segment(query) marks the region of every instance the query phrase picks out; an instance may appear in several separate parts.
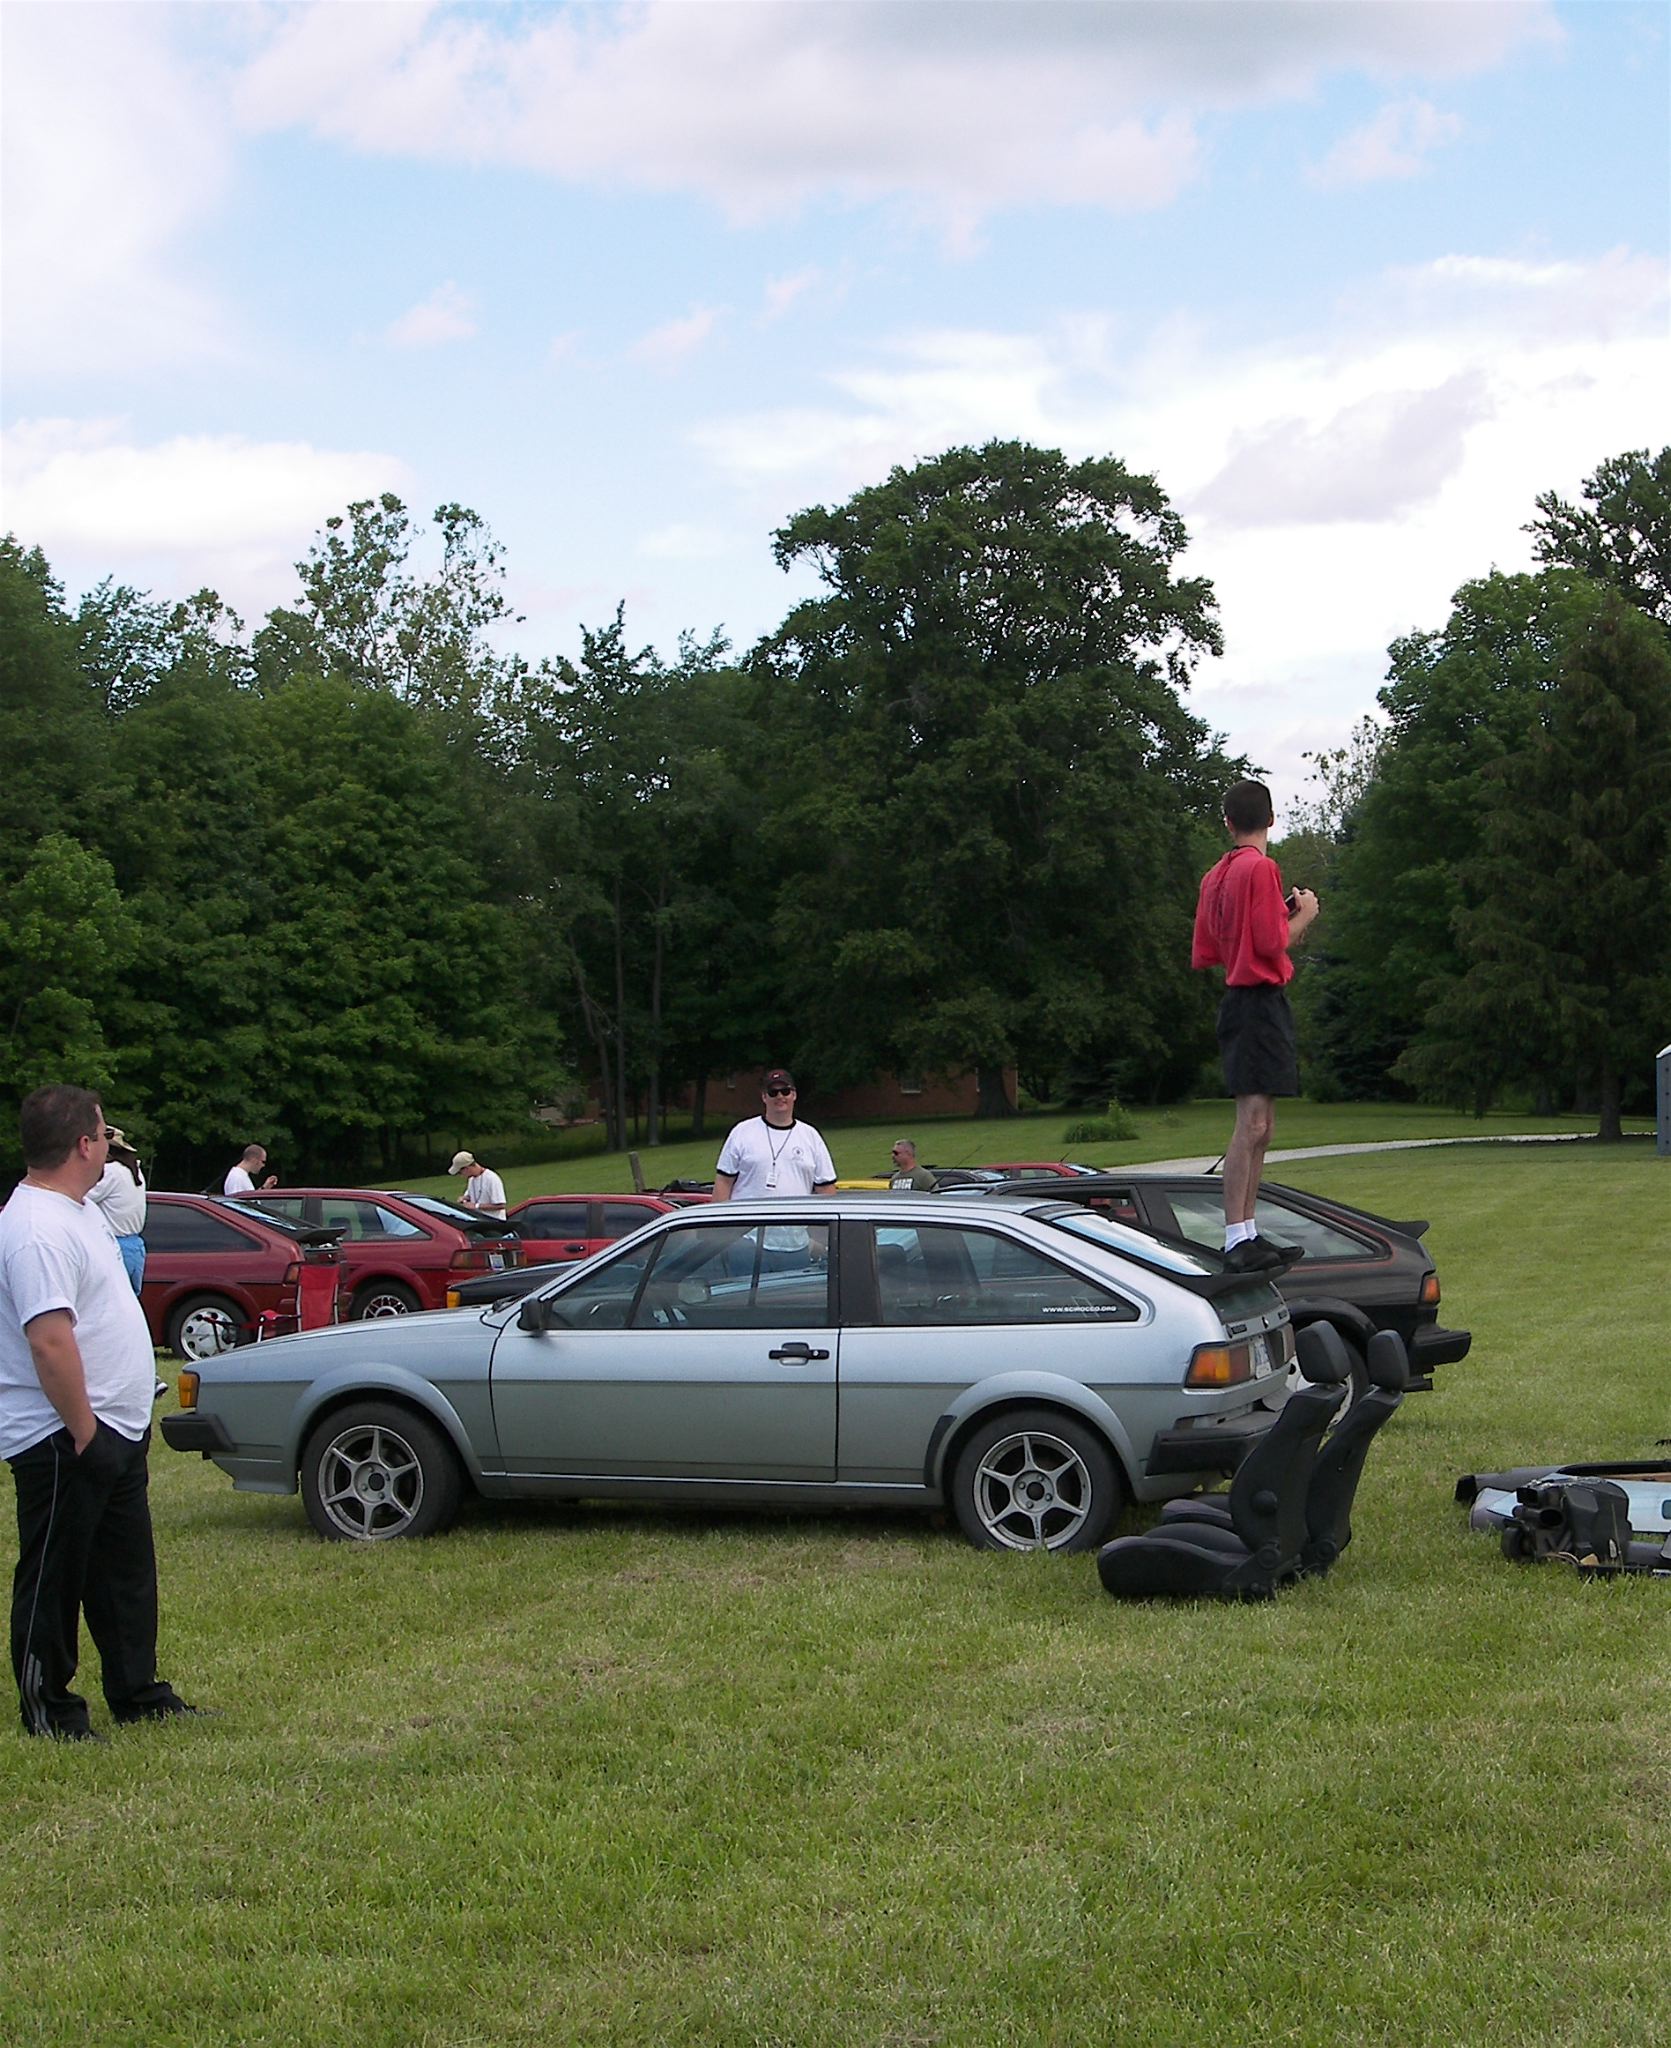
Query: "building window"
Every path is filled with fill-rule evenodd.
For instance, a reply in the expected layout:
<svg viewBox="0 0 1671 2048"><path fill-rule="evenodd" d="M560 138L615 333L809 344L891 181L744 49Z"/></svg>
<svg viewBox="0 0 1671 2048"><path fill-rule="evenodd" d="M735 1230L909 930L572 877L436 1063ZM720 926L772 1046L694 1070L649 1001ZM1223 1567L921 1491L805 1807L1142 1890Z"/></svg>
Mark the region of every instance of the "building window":
<svg viewBox="0 0 1671 2048"><path fill-rule="evenodd" d="M898 1079L899 1092L903 1095L921 1095L924 1091L924 1079L919 1075L906 1076L902 1075Z"/></svg>

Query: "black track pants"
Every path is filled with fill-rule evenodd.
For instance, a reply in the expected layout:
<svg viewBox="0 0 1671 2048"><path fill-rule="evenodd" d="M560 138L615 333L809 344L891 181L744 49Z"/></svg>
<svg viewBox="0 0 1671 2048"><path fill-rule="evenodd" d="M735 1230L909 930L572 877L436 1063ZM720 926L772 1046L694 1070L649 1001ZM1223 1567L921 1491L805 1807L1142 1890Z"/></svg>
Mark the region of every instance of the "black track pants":
<svg viewBox="0 0 1671 2048"><path fill-rule="evenodd" d="M88 1726L87 1702L70 1689L77 1669L79 1620L83 1612L101 1660L104 1696L116 1720L142 1718L173 1693L155 1674L158 1617L155 1555L148 1499L148 1428L143 1439L133 1443L101 1422L94 1440L78 1458L67 1429L9 1460L16 1487L19 1546L11 1614L11 1647L24 1729L34 1734L68 1733Z"/></svg>

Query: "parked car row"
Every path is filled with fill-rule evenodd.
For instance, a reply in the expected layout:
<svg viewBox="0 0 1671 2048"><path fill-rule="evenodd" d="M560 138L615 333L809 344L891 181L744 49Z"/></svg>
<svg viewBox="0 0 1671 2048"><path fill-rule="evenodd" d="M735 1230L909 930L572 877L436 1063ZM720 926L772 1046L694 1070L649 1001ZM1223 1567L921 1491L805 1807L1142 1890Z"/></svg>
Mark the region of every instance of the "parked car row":
<svg viewBox="0 0 1671 2048"><path fill-rule="evenodd" d="M485 1217L431 1197L354 1189L305 1188L258 1192L238 1199L151 1191L147 1204L145 1277L140 1298L154 1342L188 1361L201 1360L260 1336L292 1333L307 1322L382 1318L445 1305L448 1282L470 1274L499 1275L523 1263L522 1242L501 1218ZM326 1311L316 1318L304 1315L304 1292L318 1267L330 1267L335 1283L324 1288Z"/></svg>

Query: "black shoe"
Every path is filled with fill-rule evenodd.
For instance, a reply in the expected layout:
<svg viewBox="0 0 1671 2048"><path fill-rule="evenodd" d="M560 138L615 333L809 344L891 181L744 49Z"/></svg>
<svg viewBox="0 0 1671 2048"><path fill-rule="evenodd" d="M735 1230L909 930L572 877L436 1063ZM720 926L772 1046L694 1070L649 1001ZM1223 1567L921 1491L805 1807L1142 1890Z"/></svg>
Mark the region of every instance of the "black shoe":
<svg viewBox="0 0 1671 2048"><path fill-rule="evenodd" d="M1226 1267L1231 1271L1246 1274L1272 1272L1291 1263L1300 1256L1298 1248L1281 1245L1258 1235L1239 1243L1225 1254Z"/></svg>
<svg viewBox="0 0 1671 2048"><path fill-rule="evenodd" d="M109 1739L86 1724L70 1724L29 1731L32 1735L60 1742L82 1742L101 1743Z"/></svg>
<svg viewBox="0 0 1671 2048"><path fill-rule="evenodd" d="M138 1710L113 1715L119 1725L132 1725L140 1723L165 1721L179 1717L213 1718L217 1711L187 1703L174 1694L163 1700Z"/></svg>

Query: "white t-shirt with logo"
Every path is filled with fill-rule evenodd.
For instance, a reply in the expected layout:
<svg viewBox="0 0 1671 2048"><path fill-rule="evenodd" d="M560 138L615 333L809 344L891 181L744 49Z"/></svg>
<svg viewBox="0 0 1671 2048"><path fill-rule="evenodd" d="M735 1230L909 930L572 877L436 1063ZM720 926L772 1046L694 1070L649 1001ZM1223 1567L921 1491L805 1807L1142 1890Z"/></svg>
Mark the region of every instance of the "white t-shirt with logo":
<svg viewBox="0 0 1671 2048"><path fill-rule="evenodd" d="M740 1200L767 1197L801 1197L837 1179L833 1161L819 1132L811 1125L797 1121L782 1129L768 1125L762 1115L738 1123L729 1134L717 1162L717 1172L735 1176L733 1199Z"/></svg>
<svg viewBox="0 0 1671 2048"><path fill-rule="evenodd" d="M41 1388L25 1326L40 1314L68 1309L84 1367L87 1394L96 1418L136 1443L150 1424L156 1375L153 1348L144 1314L129 1282L115 1237L96 1208L57 1191L19 1183L0 1214L0 1457L12 1457L53 1435L64 1423Z"/></svg>

